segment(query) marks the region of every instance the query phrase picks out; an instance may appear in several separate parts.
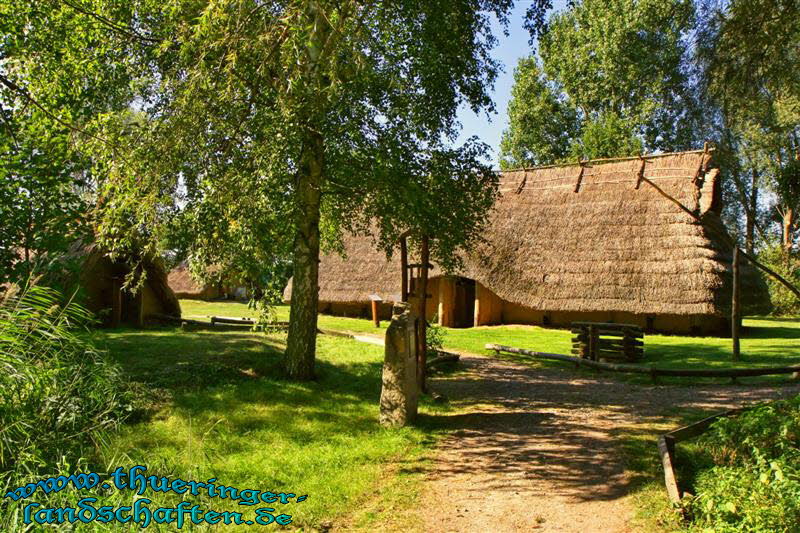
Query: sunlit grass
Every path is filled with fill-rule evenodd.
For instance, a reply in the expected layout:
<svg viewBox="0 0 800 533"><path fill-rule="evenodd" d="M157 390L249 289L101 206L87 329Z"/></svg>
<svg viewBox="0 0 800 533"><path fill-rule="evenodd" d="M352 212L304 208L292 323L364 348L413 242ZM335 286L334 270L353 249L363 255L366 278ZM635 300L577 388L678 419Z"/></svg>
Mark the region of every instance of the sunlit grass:
<svg viewBox="0 0 800 533"><path fill-rule="evenodd" d="M292 515L296 526L318 526L321 522L342 519L369 507L379 491L383 500L398 499L417 478L404 475L402 465L413 464L434 441L437 429L423 425L397 430L384 430L377 423L383 348L345 339L320 335L318 343L318 380L301 383L284 380L279 364L285 340L284 336L230 332L184 332L178 329L153 330L113 330L97 335L100 342L121 365L126 378L150 394L146 414L137 422L129 424L113 436L101 455L109 469L143 464L154 473L198 481L214 478L228 486L308 495L306 502L279 506L278 511ZM238 511L252 518L255 509L218 499L189 497L206 509ZM363 528L382 515L378 511L358 518ZM155 503L177 502L176 497L147 494ZM429 413L447 408L430 405L422 406Z"/></svg>
<svg viewBox="0 0 800 533"><path fill-rule="evenodd" d="M789 318L750 317L743 321L741 345L742 360L734 363L731 358L731 339L715 337L698 337L663 335L645 335L645 364L652 364L664 368L720 368L734 366L749 367L800 364L800 318ZM535 351L565 354L570 354L572 334L566 329L555 329L522 325L505 325L460 329L446 328L445 347L448 349L488 355L484 347L487 343L503 344ZM255 316L254 312L248 309L246 304L237 302L206 302L181 300L184 316L200 318L213 316ZM388 322L382 322L380 329L374 327L371 320L319 315L319 327L361 333L382 334ZM288 306L277 306L276 311L279 320L288 320ZM509 356L524 361L525 357Z"/></svg>

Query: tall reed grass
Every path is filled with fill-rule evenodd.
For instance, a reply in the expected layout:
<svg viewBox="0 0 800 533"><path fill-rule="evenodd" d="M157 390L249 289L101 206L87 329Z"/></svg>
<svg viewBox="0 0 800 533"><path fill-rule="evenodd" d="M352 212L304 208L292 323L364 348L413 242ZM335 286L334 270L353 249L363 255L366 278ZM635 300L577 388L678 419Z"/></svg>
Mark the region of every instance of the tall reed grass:
<svg viewBox="0 0 800 533"><path fill-rule="evenodd" d="M89 311L50 288L39 286L30 286L17 293L5 296L0 303L0 498L10 489L40 477L71 473L85 465L105 431L119 422L125 415L128 403L126 389L117 368L91 342L88 328L94 323ZM0 527L8 526L16 504L6 499L0 499Z"/></svg>

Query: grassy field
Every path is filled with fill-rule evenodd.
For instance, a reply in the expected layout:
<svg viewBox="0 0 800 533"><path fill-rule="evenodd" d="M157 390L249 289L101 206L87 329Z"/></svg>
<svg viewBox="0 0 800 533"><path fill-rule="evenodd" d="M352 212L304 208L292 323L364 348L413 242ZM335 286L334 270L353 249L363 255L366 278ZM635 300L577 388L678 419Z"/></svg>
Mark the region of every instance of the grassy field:
<svg viewBox="0 0 800 533"><path fill-rule="evenodd" d="M447 408L424 404L422 410L430 415L417 427L388 432L377 425L382 348L346 339L320 335L318 343L318 381L306 383L289 382L282 377L279 361L286 342L283 336L230 332L184 332L173 328L152 330L107 330L98 334L97 342L120 364L125 376L145 400L139 407L139 417L114 434L102 449L102 460L110 471L119 466L147 465L148 473L201 481L216 477L218 483L229 486L309 495L307 501L280 506L278 511L293 515L295 525L315 527L328 520L346 521L370 529L371 522L391 523L393 507L409 508L418 476L411 467L432 444L438 431L430 414ZM206 509L243 512L246 519L254 515L254 508L239 506L227 500L189 498ZM158 503L170 503L170 497L147 495ZM412 515L398 527L411 528Z"/></svg>
<svg viewBox="0 0 800 533"><path fill-rule="evenodd" d="M97 341L120 365L124 375L141 399L132 419L101 446L100 468L146 464L149 473L200 481L216 478L219 485L309 495L307 501L279 506L278 511L293 515L295 527L318 528L328 522L369 531L378 528L409 531L418 528L413 512L422 476L419 466L436 439L447 430L440 415L453 408L425 402L420 425L396 431L383 430L376 424L383 348L347 339L323 335L318 338L318 381L297 384L282 378L280 361L286 334L223 332L185 332L175 328L141 330L107 330L97 333ZM448 349L484 353L483 344L489 342L567 354L570 343L570 332L531 326L499 326L465 329L447 329L445 344ZM774 364L800 360L800 320L746 319L742 365ZM729 365L729 340L652 335L646 337L647 361L673 367L712 367ZM632 472L645 480L659 467L652 451L652 427L638 437L627 435L624 443ZM199 319L211 316L254 317L256 312L237 302L202 302L182 300L184 316ZM384 321L379 329L364 319L320 316L320 328L381 335L388 322ZM643 509L664 509L662 490L654 481L635 491ZM192 496L191 501L206 509L242 512L248 519L255 511L227 500ZM179 497L147 494L157 504L176 505ZM663 429L694 416L690 413L676 413L675 419L663 420ZM277 307L277 320L288 320L288 307ZM650 517L650 522L661 522L664 517Z"/></svg>
<svg viewBox="0 0 800 533"><path fill-rule="evenodd" d="M446 330L445 345L447 349L483 354L488 353L484 348L486 343L503 344L535 351L569 354L571 346L571 333L564 329L550 329L534 326L509 325ZM744 319L741 344L742 360L735 364L742 367L782 365L792 361L800 365L800 319L794 318L783 319L764 317L754 317ZM645 339L645 363L667 368L721 368L731 366L731 339L711 337L694 337L659 335L647 335ZM255 312L249 309L246 304L237 302L205 302L182 300L181 304L186 317L202 319L213 315L222 316L255 316ZM319 315L319 327L361 333L382 334L389 322L383 321L380 329L374 327L370 320ZM288 320L288 306L277 306L276 311L279 320ZM516 360L530 362L523 356L507 356Z"/></svg>

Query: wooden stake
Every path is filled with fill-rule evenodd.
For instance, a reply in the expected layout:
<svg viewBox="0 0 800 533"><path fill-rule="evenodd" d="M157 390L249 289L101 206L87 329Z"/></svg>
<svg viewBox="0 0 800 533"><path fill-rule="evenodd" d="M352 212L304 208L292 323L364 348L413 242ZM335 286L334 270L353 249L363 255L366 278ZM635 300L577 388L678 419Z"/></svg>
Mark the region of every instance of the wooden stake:
<svg viewBox="0 0 800 533"><path fill-rule="evenodd" d="M731 328L733 348L733 360L739 360L740 356L740 341L739 337L740 331L740 280L739 257L739 249L737 245L733 252L732 275L733 278L731 316Z"/></svg>
<svg viewBox="0 0 800 533"><path fill-rule="evenodd" d="M419 319L418 338L418 350L417 354L418 360L417 370L418 374L418 382L421 392L427 392L426 381L427 345L426 332L427 328L426 309L427 293L429 250L429 238L427 235L422 238L420 254L421 265L418 286Z"/></svg>
<svg viewBox="0 0 800 533"><path fill-rule="evenodd" d="M380 321L378 311L378 301L374 299L371 302L371 306L373 322L376 328L380 328Z"/></svg>
<svg viewBox="0 0 800 533"><path fill-rule="evenodd" d="M401 302L407 302L409 293L408 288L408 278L409 274L408 269L407 244L407 239L405 236L400 239L400 250L401 272L402 277L401 282Z"/></svg>

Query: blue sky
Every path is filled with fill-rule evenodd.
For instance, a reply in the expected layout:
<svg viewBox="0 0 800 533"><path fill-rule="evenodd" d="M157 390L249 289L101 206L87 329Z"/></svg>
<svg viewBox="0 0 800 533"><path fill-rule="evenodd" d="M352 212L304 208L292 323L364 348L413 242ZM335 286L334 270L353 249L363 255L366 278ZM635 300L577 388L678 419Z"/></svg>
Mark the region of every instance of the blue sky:
<svg viewBox="0 0 800 533"><path fill-rule="evenodd" d="M468 107L462 108L459 113L459 119L463 126L460 136L457 143L459 145L468 138L474 135L492 148L491 161L496 167L498 163L499 146L502 134L507 124L507 108L513 84L513 71L519 59L532 53L533 49L528 43L529 34L523 27L524 13L532 2L528 0L518 0L509 18L509 36L503 35L500 25L495 21L493 30L499 41L493 52L493 56L502 62L504 70L499 75L492 93L496 108L496 112L487 119L485 111L476 116ZM555 9L563 8L566 0L554 0Z"/></svg>

